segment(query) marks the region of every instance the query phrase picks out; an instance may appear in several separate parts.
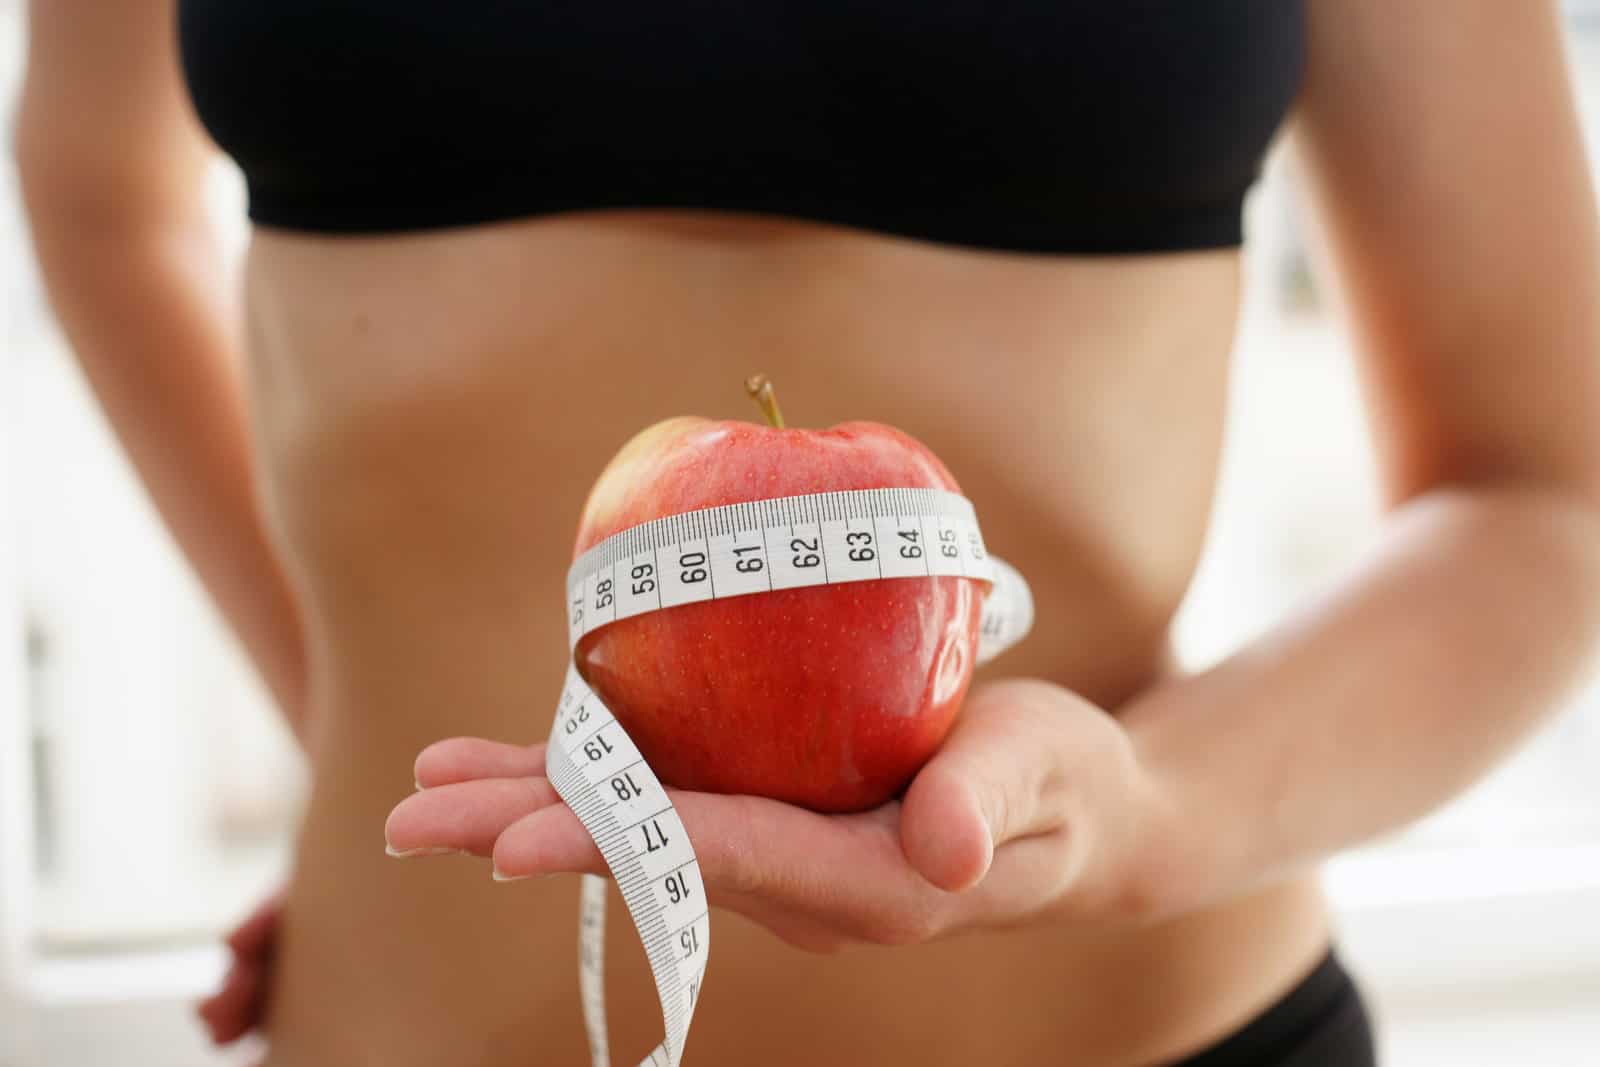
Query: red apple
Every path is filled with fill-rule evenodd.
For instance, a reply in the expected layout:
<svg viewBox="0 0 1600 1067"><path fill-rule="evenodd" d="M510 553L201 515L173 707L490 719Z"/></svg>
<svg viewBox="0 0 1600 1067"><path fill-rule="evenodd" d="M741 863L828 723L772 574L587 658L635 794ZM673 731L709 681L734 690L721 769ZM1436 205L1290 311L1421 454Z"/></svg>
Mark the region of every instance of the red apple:
<svg viewBox="0 0 1600 1067"><path fill-rule="evenodd" d="M576 647L577 669L612 711L664 783L692 790L768 796L824 812L862 811L894 797L943 741L969 684L975 662L982 589L973 579L941 576L885 579L781 590L677 606L616 621L586 635ZM949 471L926 447L893 427L856 421L821 430L775 428L745 422L680 416L649 427L627 443L602 473L585 504L574 556L618 532L647 521L695 509L824 491L927 487L960 491Z"/></svg>

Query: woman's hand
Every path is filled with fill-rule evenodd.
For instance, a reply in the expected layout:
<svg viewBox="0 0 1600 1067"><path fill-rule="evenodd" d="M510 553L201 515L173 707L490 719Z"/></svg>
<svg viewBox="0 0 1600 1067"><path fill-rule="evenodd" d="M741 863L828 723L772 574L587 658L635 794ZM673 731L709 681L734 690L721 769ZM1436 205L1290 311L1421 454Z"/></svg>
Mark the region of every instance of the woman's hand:
<svg viewBox="0 0 1600 1067"><path fill-rule="evenodd" d="M207 1027L214 1043L225 1046L261 1026L266 1018L271 975L282 905L282 890L267 897L225 940L233 959L221 989L198 1005L197 1012Z"/></svg>
<svg viewBox="0 0 1600 1067"><path fill-rule="evenodd" d="M1145 858L1166 810L1159 789L1143 775L1126 732L1107 713L1057 686L1037 681L1010 680L974 687L949 738L900 799L860 815L824 815L769 799L668 790L694 845L712 904L743 913L799 947L828 951L853 942L907 945L974 928L1004 926L1047 915L1071 915L1090 921L1138 920L1150 909L1152 864ZM545 777L545 745L521 747L462 737L429 746L416 761L417 792L395 806L385 832L392 855L425 855L460 852L493 857L496 878L511 879L565 872L609 873L588 834Z"/></svg>

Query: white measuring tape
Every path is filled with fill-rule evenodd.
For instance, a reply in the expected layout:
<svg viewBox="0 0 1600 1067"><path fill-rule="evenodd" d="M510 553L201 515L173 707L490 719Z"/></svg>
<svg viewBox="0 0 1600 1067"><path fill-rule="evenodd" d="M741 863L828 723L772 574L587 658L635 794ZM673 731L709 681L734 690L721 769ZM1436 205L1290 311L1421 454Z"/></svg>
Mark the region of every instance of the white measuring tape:
<svg viewBox="0 0 1600 1067"><path fill-rule="evenodd" d="M988 555L970 502L956 493L933 489L877 489L792 496L693 511L641 524L607 538L574 561L567 579L570 644L614 621L682 604L794 588L881 579L959 576L991 583L982 608L977 659L984 662L1021 639L1032 624L1033 606L1026 582L1012 567ZM706 891L691 842L662 785L610 711L573 668L569 667L548 747L547 775L560 796L577 815L601 850L643 942L663 1012L665 1037L640 1066L678 1067L710 950ZM580 921L580 988L594 1067L609 1067L603 980L605 881L587 874L583 879Z"/></svg>

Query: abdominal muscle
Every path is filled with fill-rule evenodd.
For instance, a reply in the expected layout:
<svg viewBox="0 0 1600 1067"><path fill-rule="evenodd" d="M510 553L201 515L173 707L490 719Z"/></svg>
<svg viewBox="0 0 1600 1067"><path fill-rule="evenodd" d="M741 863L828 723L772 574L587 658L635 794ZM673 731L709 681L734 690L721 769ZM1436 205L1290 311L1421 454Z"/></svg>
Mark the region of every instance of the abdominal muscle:
<svg viewBox="0 0 1600 1067"><path fill-rule="evenodd" d="M576 986L576 877L494 885L485 861L453 857L399 862L382 855L384 815L411 787L411 760L427 742L464 733L532 743L546 735L566 660L562 582L586 490L612 453L640 427L674 414L754 418L740 383L756 370L772 375L792 426L871 418L908 430L942 457L976 505L990 546L1029 576L1039 608L1035 634L986 673L1048 677L1114 709L1164 669L1167 627L1190 579L1209 513L1238 288L1237 254L1225 251L1131 258L1036 257L954 248L805 223L708 213L603 212L397 237L328 239L258 231L246 262L253 414L268 519L304 602L310 646L314 784L296 854L271 1006L271 1065L587 1064ZM1159 1063L1221 1036L1264 1007L1313 964L1327 939L1316 887L1287 882L1156 927L1113 930L1063 923L968 935L925 946L808 956L731 913L714 916L714 951L685 1061L692 1065L1071 1063L1091 1067ZM635 1063L660 1036L660 1015L632 928L613 920L608 959L613 1063Z"/></svg>

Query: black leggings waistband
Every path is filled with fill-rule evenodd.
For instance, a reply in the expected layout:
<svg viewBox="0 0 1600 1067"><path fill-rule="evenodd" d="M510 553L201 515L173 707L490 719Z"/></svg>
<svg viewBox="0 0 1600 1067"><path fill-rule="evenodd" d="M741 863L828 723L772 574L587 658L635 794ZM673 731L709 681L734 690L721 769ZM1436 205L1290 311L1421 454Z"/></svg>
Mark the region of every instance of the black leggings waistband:
<svg viewBox="0 0 1600 1067"><path fill-rule="evenodd" d="M1375 1067L1377 1059L1371 1022L1359 990L1332 950L1305 979L1260 1015L1227 1038L1170 1067Z"/></svg>

